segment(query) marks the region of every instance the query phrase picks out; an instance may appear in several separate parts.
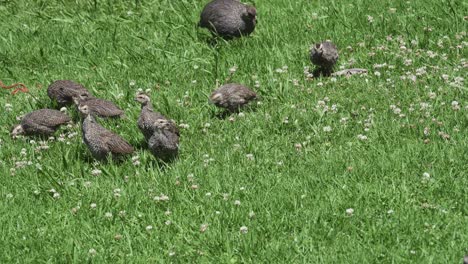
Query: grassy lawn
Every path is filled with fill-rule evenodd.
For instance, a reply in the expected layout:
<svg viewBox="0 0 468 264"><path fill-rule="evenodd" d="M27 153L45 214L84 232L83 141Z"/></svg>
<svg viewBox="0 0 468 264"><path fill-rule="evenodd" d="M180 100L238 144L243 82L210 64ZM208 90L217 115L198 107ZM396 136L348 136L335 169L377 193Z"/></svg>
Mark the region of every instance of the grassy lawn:
<svg viewBox="0 0 468 264"><path fill-rule="evenodd" d="M468 250L468 92L466 84L468 62L467 3L459 0L435 1L361 1L255 0L259 22L252 36L228 42L212 43L209 32L195 27L205 0L100 1L56 1L0 0L0 78L6 85L22 81L31 92L11 95L10 90L0 90L1 123L0 132L0 263L168 263L245 263L460 263ZM46 87L56 79L71 79L83 84L96 96L116 102L126 113L127 119L100 123L124 137L137 149L135 155L122 163L95 163L81 139L80 119L74 106L67 109L77 125L64 126L51 140L33 138L11 139L9 133L18 116L40 108L56 108L47 96ZM149 89L155 108L181 125L180 157L176 162L161 166L146 148L136 122L141 107L132 99L138 89ZM368 75L332 78L311 79L306 76L313 68L308 56L310 44L330 38L340 48L339 68L368 68ZM208 97L217 84L236 82L252 87L262 98L259 104L224 119L216 117L220 110L208 103Z"/></svg>

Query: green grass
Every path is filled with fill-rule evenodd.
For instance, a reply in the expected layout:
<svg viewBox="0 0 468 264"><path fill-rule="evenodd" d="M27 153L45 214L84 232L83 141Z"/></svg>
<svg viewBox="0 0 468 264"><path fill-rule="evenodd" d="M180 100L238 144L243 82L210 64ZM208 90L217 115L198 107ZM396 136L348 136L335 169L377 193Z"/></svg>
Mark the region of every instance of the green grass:
<svg viewBox="0 0 468 264"><path fill-rule="evenodd" d="M186 0L120 1L0 1L0 79L6 84L23 82L30 88L30 95L21 93L14 96L1 89L0 106L11 104L11 112L1 108L0 147L0 263L81 263L86 262L147 263L186 262L207 263L459 263L468 250L468 94L465 82L459 78L467 78L467 4L462 1L357 1L255 0L260 22L251 37L210 45L210 34L195 27L205 1ZM78 125L57 132L65 134L65 141L48 141L49 150L36 150L40 139L10 139L9 130L18 116L38 108L55 107L46 94L46 87L56 79L72 79L85 85L97 96L113 101L126 111L127 119L103 124L137 146L138 167L129 159L121 164L93 162L81 138L78 115L72 106L68 110ZM143 138L136 125L139 108L132 98L138 88L150 89L155 108L188 128L181 128L180 158L167 166L160 166L141 142ZM368 68L369 75L346 78L308 80L303 67L312 67L308 58L310 44L330 38L340 49L339 66ZM262 96L261 104L245 111L243 116L233 115L235 122L215 117L219 111L206 99L217 83L225 83L227 79L250 86ZM168 195L169 201L154 201L161 194ZM19 161L30 161L30 165L17 169ZM453 110L452 101L459 102L459 111ZM100 169L103 174L92 176L93 169ZM229 70L233 65L239 67L232 76ZM209 225L204 233L199 231L202 224ZM249 227L246 234L239 232L242 226ZM451 139L444 139L438 132L447 133ZM354 208L352 216L345 213L348 208ZM60 198L54 198L51 189L59 193ZM368 140L360 140L357 135L365 135ZM119 187L120 197L113 195ZM373 66L385 63L382 69ZM288 71L278 72L285 65Z"/></svg>

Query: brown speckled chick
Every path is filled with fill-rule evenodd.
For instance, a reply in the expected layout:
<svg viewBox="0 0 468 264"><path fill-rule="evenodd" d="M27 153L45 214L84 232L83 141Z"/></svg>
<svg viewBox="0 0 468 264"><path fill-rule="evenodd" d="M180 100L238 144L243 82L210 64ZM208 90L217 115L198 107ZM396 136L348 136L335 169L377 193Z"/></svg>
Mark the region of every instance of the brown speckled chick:
<svg viewBox="0 0 468 264"><path fill-rule="evenodd" d="M223 85L217 89L212 93L210 97L210 101L214 104L219 107L224 108L231 112L237 112L242 107L247 104L251 101L256 99L257 97L256 93L251 90L243 85L231 83L232 84L227 84Z"/></svg>
<svg viewBox="0 0 468 264"><path fill-rule="evenodd" d="M91 153L94 158L98 160L105 160L108 156L112 156L112 158L117 159L125 155L131 154L134 150L132 146L120 136L106 129L96 122L95 118L91 114L90 110L87 105L83 104L79 106L80 113L87 117L83 120L82 127L82 134L83 140L87 146Z"/></svg>
<svg viewBox="0 0 468 264"><path fill-rule="evenodd" d="M318 67L317 71L325 76L330 76L333 70L333 68L337 61L339 57L337 47L333 43L329 41L324 41L326 42L319 43L312 46L310 53L310 58L312 63Z"/></svg>
<svg viewBox="0 0 468 264"><path fill-rule="evenodd" d="M40 109L27 114L23 117L20 123L14 127L11 133L12 137L14 138L19 135L27 135L48 136L54 133L58 128L58 127L71 121L70 117L63 113L57 110L49 109Z"/></svg>
<svg viewBox="0 0 468 264"><path fill-rule="evenodd" d="M153 155L164 162L168 162L176 158L178 154L179 146L179 135L178 131L173 131L173 123L166 119L159 119L154 122L154 126L155 130L153 134L149 139L148 144L149 149Z"/></svg>
<svg viewBox="0 0 468 264"><path fill-rule="evenodd" d="M230 39L234 37L246 36L250 34L254 31L256 24L256 15L257 15L255 7L244 4L237 0L213 0L205 6L201 14L200 19L199 26L210 30L213 34L218 35L226 39Z"/></svg>
<svg viewBox="0 0 468 264"><path fill-rule="evenodd" d="M90 97L86 94L80 94L79 96L73 97L74 103L78 106L86 104L91 114L91 115L100 117L105 118L113 118L124 117L124 111L119 108L113 103L109 101L97 98Z"/></svg>
<svg viewBox="0 0 468 264"><path fill-rule="evenodd" d="M138 93L134 99L141 104L141 112L137 122L139 128L143 134L147 142L153 134L156 128L155 129L154 125L157 120L166 120L168 123L168 128L179 136L179 132L177 127L175 124L160 113L154 111L152 106L150 97L144 93Z"/></svg>
<svg viewBox="0 0 468 264"><path fill-rule="evenodd" d="M79 96L81 94L87 94L89 98L91 96L90 92L82 85L73 81L69 80L58 80L50 84L48 88L47 93L51 100L56 100L60 106L72 104L73 102L73 97Z"/></svg>

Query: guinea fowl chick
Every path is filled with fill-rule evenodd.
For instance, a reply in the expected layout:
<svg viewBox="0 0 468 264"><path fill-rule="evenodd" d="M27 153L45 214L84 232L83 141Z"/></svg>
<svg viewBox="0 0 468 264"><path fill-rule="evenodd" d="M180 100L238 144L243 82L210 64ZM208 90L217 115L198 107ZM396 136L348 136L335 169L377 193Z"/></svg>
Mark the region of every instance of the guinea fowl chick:
<svg viewBox="0 0 468 264"><path fill-rule="evenodd" d="M230 39L234 37L246 36L250 34L254 31L256 24L256 8L252 6L246 5L237 0L213 0L205 6L200 16L200 21L198 25L211 31L213 34L218 35L226 39Z"/></svg>
<svg viewBox="0 0 468 264"><path fill-rule="evenodd" d="M91 97L84 93L77 96L73 97L74 102L78 107L85 104L87 105L91 115L105 118L112 117L110 118L124 117L124 111L119 108L113 103L109 101L97 98Z"/></svg>
<svg viewBox="0 0 468 264"><path fill-rule="evenodd" d="M176 158L178 154L179 144L179 134L173 130L173 125L169 120L165 119L159 119L154 122L154 126L155 130L153 134L148 141L148 146L150 151L153 155L159 159L163 160L164 162L168 162Z"/></svg>
<svg viewBox="0 0 468 264"><path fill-rule="evenodd" d="M330 76L333 70L333 68L337 61L339 57L337 47L333 43L329 41L324 41L326 42L319 43L312 46L310 53L310 58L312 63L318 67L317 72L313 75L321 74L325 76Z"/></svg>
<svg viewBox="0 0 468 264"><path fill-rule="evenodd" d="M125 155L131 154L134 150L132 146L120 136L110 131L98 124L93 116L92 116L90 108L85 104L79 105L79 110L82 115L86 116L82 124L82 134L83 140L87 146L91 153L94 158L98 160L105 160L108 156L112 156L112 158L117 159Z"/></svg>
<svg viewBox="0 0 468 264"><path fill-rule="evenodd" d="M20 124L14 126L11 133L12 137L15 138L19 135L27 135L48 136L54 133L58 128L58 127L71 121L71 118L65 114L57 110L49 109L40 109L27 114L21 120Z"/></svg>
<svg viewBox="0 0 468 264"><path fill-rule="evenodd" d="M81 94L87 94L89 98L91 95L87 89L82 85L73 81L69 80L58 80L49 85L47 92L48 95L51 100L56 100L60 106L72 104L73 102L73 97L79 96Z"/></svg>
<svg viewBox="0 0 468 264"><path fill-rule="evenodd" d="M175 124L160 113L154 111L152 106L150 97L146 94L141 92L136 94L135 100L141 104L141 112L137 122L138 126L140 130L143 134L147 141L153 134L155 130L154 123L158 120L167 120L170 130L179 135L179 130Z"/></svg>
<svg viewBox="0 0 468 264"><path fill-rule="evenodd" d="M231 83L232 84L226 84L220 87L213 92L210 97L210 101L214 104L219 107L224 108L231 112L237 112L242 107L247 104L251 101L257 98L256 93L251 90L243 85Z"/></svg>

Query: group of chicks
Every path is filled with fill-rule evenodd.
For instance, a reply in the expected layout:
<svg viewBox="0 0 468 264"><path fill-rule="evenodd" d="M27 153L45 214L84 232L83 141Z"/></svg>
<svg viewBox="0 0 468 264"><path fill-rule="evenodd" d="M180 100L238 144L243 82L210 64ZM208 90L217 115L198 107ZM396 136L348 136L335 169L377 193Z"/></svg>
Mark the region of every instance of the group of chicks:
<svg viewBox="0 0 468 264"><path fill-rule="evenodd" d="M119 108L112 102L94 97L83 85L68 80L57 80L48 87L48 96L60 106L75 104L82 117L82 132L83 140L94 158L98 160L103 160L111 156L116 159L134 152L134 148L120 136L106 129L97 122L96 117L105 118L118 118L124 116L124 111ZM227 39L249 35L254 31L257 21L257 13L255 7L244 4L237 0L213 0L204 7L198 25L209 30L215 35ZM137 124L144 136L149 149L154 156L165 162L172 160L178 155L180 134L176 124L158 112L154 111L149 96L144 93L138 93L135 98L141 105L141 111ZM11 134L15 137L21 134L28 135L41 135L48 136L54 133L60 125L70 122L71 118L58 110L48 109L42 109L30 113L24 116L19 124L14 127ZM225 109L229 112L236 112L242 107L257 98L256 92L240 84L229 83L221 86L211 94L210 101L217 106ZM335 45L329 40L312 46L310 53L310 60L317 67L313 73L314 76L347 75L368 72L364 69L350 69L333 73L333 68L338 59L338 51Z"/></svg>
<svg viewBox="0 0 468 264"><path fill-rule="evenodd" d="M94 158L98 160L105 160L109 157L117 160L134 152L133 146L120 136L100 125L96 118L117 118L124 117L124 112L112 102L95 97L82 85L69 80L59 80L52 83L47 90L48 96L60 106L75 104L82 118L82 138ZM171 120L153 109L150 97L142 92L138 92L134 99L141 104L141 111L136 124L144 136L149 150L157 158L165 162L171 161L178 156L180 134L177 125ZM35 136L51 136L62 125L71 122L71 118L66 114L58 110L50 109L40 109L27 114L22 118L20 123L14 126L11 133L14 138L20 135ZM257 97L255 92L246 87L239 84L226 84L215 90L210 97L212 103L233 113Z"/></svg>

